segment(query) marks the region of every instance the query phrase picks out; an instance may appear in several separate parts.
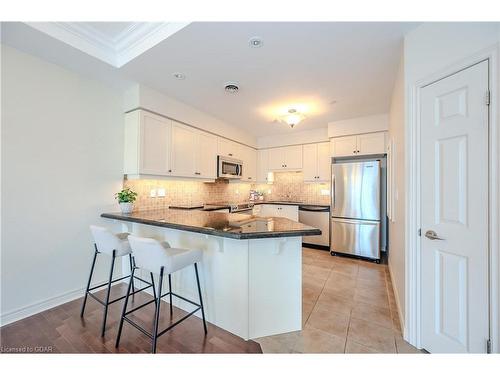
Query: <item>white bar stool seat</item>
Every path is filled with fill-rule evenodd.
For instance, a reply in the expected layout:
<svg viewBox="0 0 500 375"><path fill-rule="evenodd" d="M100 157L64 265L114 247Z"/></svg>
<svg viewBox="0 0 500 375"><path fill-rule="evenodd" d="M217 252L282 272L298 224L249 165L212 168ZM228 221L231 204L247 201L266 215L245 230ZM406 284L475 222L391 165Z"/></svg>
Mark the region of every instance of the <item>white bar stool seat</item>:
<svg viewBox="0 0 500 375"><path fill-rule="evenodd" d="M125 256L129 257L130 268L132 275L133 265L132 251L128 239L129 233L121 233L115 234L103 227L91 225L90 228L94 241L94 248L95 250L82 307L80 316L83 318L88 295L104 306L104 316L101 331L101 336L104 336L106 327L107 315L109 305L125 298L125 295L111 301L109 300L112 284L130 277L126 276L113 280L113 273L116 258ZM98 254L103 254L111 257L111 267L108 282L91 287L92 278ZM107 285L106 297L104 301L96 297L91 291ZM136 277L148 286L136 291L132 281L132 295L150 287L154 287L153 275L151 273L151 283Z"/></svg>
<svg viewBox="0 0 500 375"><path fill-rule="evenodd" d="M192 315L199 310L201 310L205 335L207 334L207 329L198 272L197 263L202 261L202 250L171 248L168 242L160 242L151 238L146 238L129 235L128 238L133 254L134 264L127 293L124 304L116 342L118 348L124 321L126 321L133 326L152 339L152 352L156 353L156 345L158 337L162 335ZM133 275L136 269L142 269L159 275L158 292L154 294L154 299L127 312L128 297L132 286ZM159 315L161 303L161 298L168 295L170 299L170 314L173 315L172 300L172 296L175 296L197 307L197 308L162 331L158 333ZM172 292L171 279L171 274L192 265L194 265L199 297L199 304ZM153 302L156 303L154 322L154 326L152 334L127 317L127 315ZM169 292L162 294L162 285L164 273L168 274L169 288Z"/></svg>

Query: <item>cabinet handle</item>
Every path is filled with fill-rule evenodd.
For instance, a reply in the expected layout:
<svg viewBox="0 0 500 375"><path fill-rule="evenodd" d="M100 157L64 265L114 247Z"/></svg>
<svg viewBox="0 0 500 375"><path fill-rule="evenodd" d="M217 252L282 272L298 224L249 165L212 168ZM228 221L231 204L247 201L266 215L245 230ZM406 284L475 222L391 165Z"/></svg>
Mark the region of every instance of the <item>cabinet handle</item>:
<svg viewBox="0 0 500 375"><path fill-rule="evenodd" d="M252 179L252 177L248 177L248 179Z"/></svg>
<svg viewBox="0 0 500 375"><path fill-rule="evenodd" d="M356 150L354 150L353 153L356 154Z"/></svg>
<svg viewBox="0 0 500 375"><path fill-rule="evenodd" d="M170 169L167 171L170 173L173 171Z"/></svg>
<svg viewBox="0 0 500 375"><path fill-rule="evenodd" d="M228 156L233 156L233 154L231 153L229 153Z"/></svg>
<svg viewBox="0 0 500 375"><path fill-rule="evenodd" d="M202 173L198 172L195 172L195 175L200 175Z"/></svg>

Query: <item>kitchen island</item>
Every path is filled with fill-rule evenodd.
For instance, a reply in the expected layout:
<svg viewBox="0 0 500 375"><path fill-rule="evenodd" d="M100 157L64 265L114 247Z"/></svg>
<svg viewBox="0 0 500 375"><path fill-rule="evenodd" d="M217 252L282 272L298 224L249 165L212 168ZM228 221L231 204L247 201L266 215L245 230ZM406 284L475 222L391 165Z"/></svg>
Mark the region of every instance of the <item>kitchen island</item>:
<svg viewBox="0 0 500 375"><path fill-rule="evenodd" d="M200 277L207 321L245 339L249 339L300 330L302 325L302 236L322 234L320 230L285 218L266 218L247 215L205 211L192 211L169 209L137 211L130 214L114 213L103 213L101 217L121 221L124 226L123 230L139 236L151 237L163 241L168 241L172 247L191 249L199 249L203 251L203 261L200 265ZM172 275L172 287L174 292L194 301L198 299L193 268L189 267ZM192 307L182 300L174 298L173 305L189 312ZM147 279L149 275L141 274L142 278ZM127 274L127 267L124 263L123 268Z"/></svg>

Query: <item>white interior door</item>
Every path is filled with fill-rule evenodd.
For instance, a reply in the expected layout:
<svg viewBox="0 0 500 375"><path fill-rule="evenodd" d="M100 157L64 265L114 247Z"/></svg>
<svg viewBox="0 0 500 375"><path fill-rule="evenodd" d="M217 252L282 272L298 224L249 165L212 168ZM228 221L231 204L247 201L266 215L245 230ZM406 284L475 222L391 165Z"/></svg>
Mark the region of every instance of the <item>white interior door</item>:
<svg viewBox="0 0 500 375"><path fill-rule="evenodd" d="M489 334L488 263L488 109L485 99L488 88L488 62L484 61L423 88L421 94L421 233L421 340L423 348L431 352L485 352Z"/></svg>

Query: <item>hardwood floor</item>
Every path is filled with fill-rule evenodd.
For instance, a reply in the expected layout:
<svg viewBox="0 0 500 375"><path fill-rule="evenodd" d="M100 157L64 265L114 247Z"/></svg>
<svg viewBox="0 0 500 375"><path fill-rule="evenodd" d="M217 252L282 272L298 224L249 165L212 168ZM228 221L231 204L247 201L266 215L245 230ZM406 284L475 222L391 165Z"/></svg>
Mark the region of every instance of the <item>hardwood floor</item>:
<svg viewBox="0 0 500 375"><path fill-rule="evenodd" d="M5 353L25 352L32 353L40 352L51 353L149 353L151 349L151 340L125 321L119 348L115 349L115 342L122 305L121 301L109 306L107 327L105 337L100 338L100 331L103 315L103 307L89 297L84 318L80 319L81 298L0 328L0 350ZM205 337L201 319L192 316L158 339L157 353L262 353L260 345L253 341L246 341L212 324L208 324L208 333ZM154 310L154 303L128 316L147 330L152 330ZM162 301L160 329L170 324L169 304ZM150 295L143 292L135 296L135 301L129 301L129 309L151 299ZM111 298L125 294L125 284L120 284L112 287ZM174 307L174 321L186 313ZM104 291L99 291L98 295L100 299L104 299Z"/></svg>

